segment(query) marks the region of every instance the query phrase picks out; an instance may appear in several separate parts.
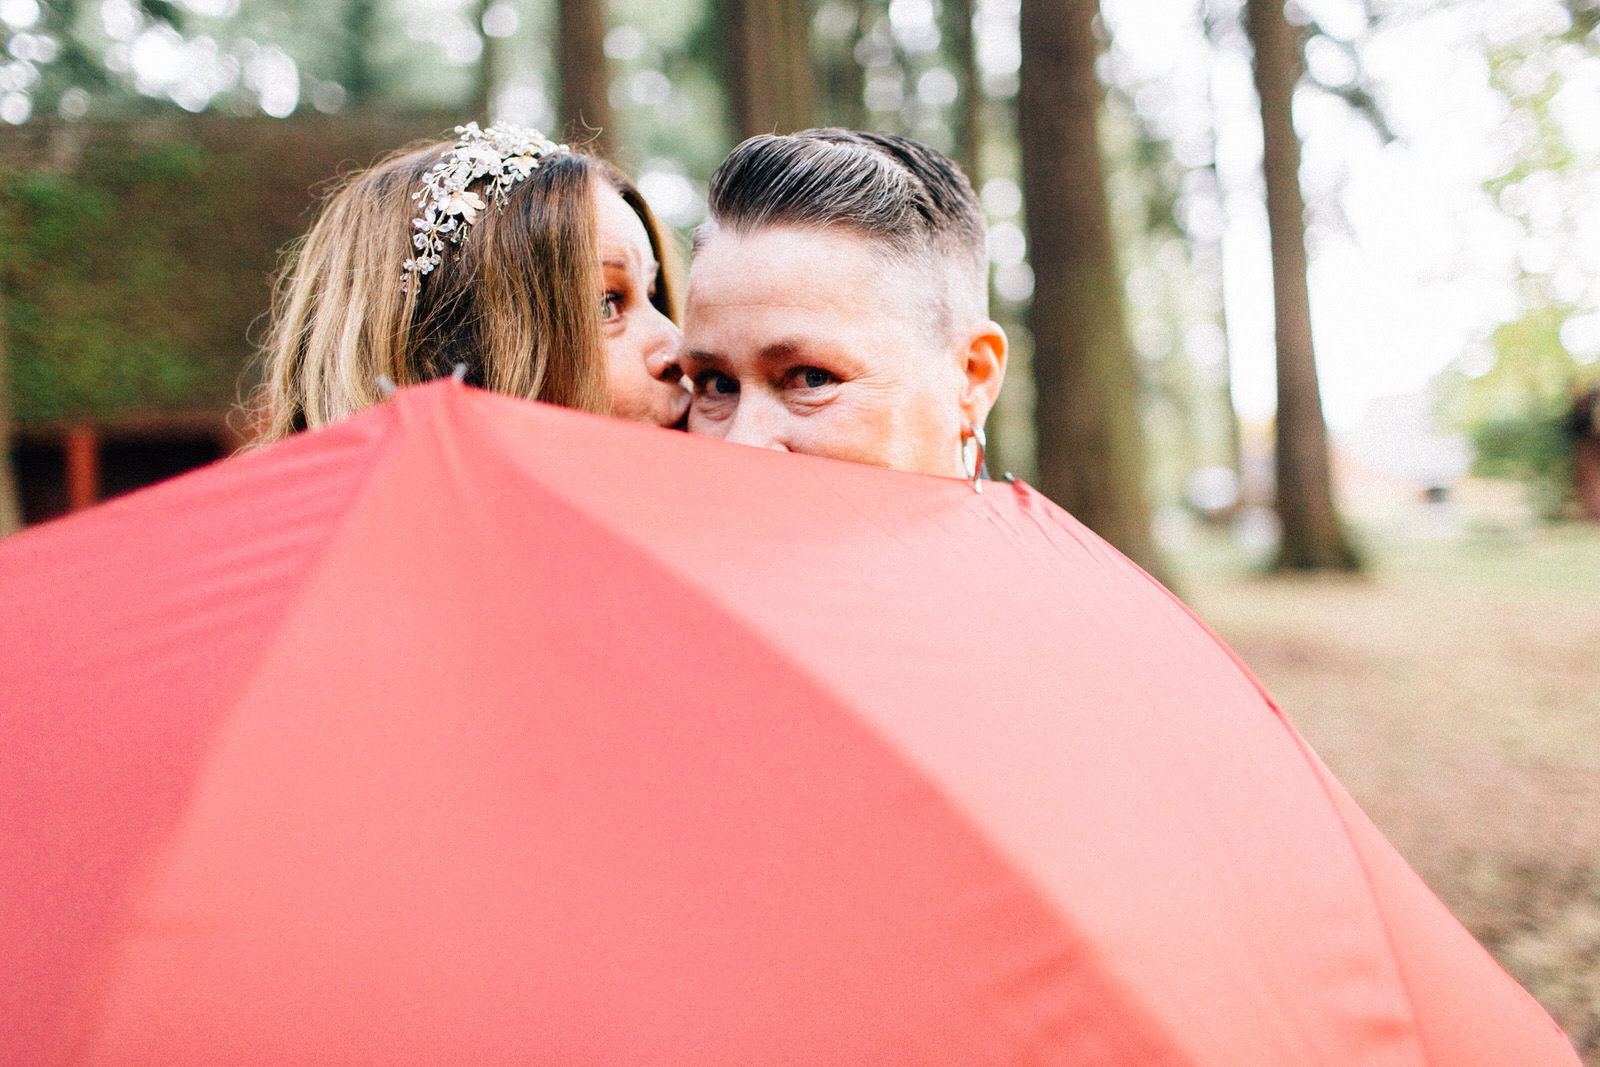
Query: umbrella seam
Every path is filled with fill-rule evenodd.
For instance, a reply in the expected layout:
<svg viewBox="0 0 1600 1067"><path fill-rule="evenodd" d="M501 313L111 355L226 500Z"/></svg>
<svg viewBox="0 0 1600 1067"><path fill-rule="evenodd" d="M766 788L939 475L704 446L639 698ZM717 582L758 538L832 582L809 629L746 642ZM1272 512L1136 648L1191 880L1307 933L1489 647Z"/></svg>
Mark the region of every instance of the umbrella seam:
<svg viewBox="0 0 1600 1067"><path fill-rule="evenodd" d="M1180 598L1142 568L1134 565L1139 574L1166 597L1195 624L1199 626L1211 642L1224 653L1286 728L1290 729L1301 764L1311 773L1319 791L1327 800L1368 890L1368 894L1410 1013L1413 1034L1425 1065L1433 1062L1421 1025L1415 997L1400 961L1388 916L1381 906L1370 866L1356 843L1345 815L1331 793L1324 775L1320 773L1304 741L1292 727L1278 702L1233 649Z"/></svg>
<svg viewBox="0 0 1600 1067"><path fill-rule="evenodd" d="M322 573L335 546L344 534L351 515L367 495L378 478L387 468L391 457L385 455L394 448L396 419L392 404L381 407L382 435L368 447L375 457L372 467L350 492L338 511L340 517L322 545L314 553L308 554L308 564L303 570L297 589L284 600L282 608L244 676L224 703L229 706L254 687L264 664L282 641L285 622L299 610L308 590Z"/></svg>
<svg viewBox="0 0 1600 1067"><path fill-rule="evenodd" d="M1016 858L990 840L982 826L967 813L959 801L917 757L889 733L865 716L857 716L857 721L910 768L914 769L919 780L937 796L951 816L994 850L995 859L1027 882ZM835 701L849 707L853 699L755 626L748 633L770 654ZM1288 725L1280 709L1233 651L1180 600L1151 575L1134 565L1136 572L1199 627L1244 675L1284 725ZM1394 951L1394 942L1372 889L1372 879L1341 817L1339 825L1365 882L1398 978L1413 1024L1417 1017L1414 999L1399 967ZM723 612L738 617L738 610L715 588L702 583L673 564L657 558L657 563ZM1086 528L1087 540L1051 514L1053 525L1084 546L1099 544L1115 555L1121 554ZM630 537L625 527L590 513L585 517L612 535L626 540ZM1066 922L1051 902L1041 896L1041 903L1060 921ZM1029 485L1021 488L1046 500ZM1164 1041L1173 1042L1171 1033L1163 1033ZM1326 789L1318 778L1319 787L1326 796ZM549 486L540 481L541 487L553 492Z"/></svg>
<svg viewBox="0 0 1600 1067"><path fill-rule="evenodd" d="M1290 730L1301 764L1311 773L1319 791L1328 801L1346 844L1367 888L1369 900L1378 922L1409 1011L1412 1030L1424 1064L1432 1063L1433 1059L1422 1031L1416 1000L1396 949L1396 943L1387 915L1381 906L1370 866L1356 843L1347 820L1329 789L1325 776L1319 772L1305 742L1293 728L1278 702L1233 649L1180 598L1136 563L1129 560L1135 571L1204 633L1210 642L1222 652L1263 700L1282 725Z"/></svg>
<svg viewBox="0 0 1600 1067"><path fill-rule="evenodd" d="M342 518L320 549L315 552L316 564L307 568L307 575L295 592L285 599L283 609L270 625L252 663L238 684L218 700L218 707L229 708L254 685L262 663L269 655L280 639L284 620L295 611L312 579L320 570L333 545L338 539L344 524ZM110 990L104 986L85 991L75 1010L80 1018L96 1013ZM378 462L350 493L342 515L347 518L355 502L365 495L384 464ZM386 413L383 431L376 441L368 443L365 448L380 453L394 444L393 416ZM116 909L120 914L126 911L127 901L123 901Z"/></svg>
<svg viewBox="0 0 1600 1067"><path fill-rule="evenodd" d="M931 770L890 733L864 715L852 714L849 719L894 757L898 763L941 807L946 817L970 835L971 840L1016 880L1016 884L1060 925L1061 936L1071 940L1076 928L1047 895L1039 891L1019 860L995 842L990 835ZM748 639L770 656L773 663L782 665L840 708L853 708L855 699L755 625L743 627ZM649 560L723 616L736 620L742 618L736 604L729 602L717 589L702 582L672 562L648 553ZM991 1006L984 1013L989 1034L1025 1045L1048 1041L1061 1024L1055 1017L1020 1029ZM625 526L590 512L582 512L582 518L610 536L630 545L636 544ZM1181 1047L1164 1027L1158 1041L1174 1052ZM565 504L564 496L541 479L535 478L537 486ZM873 515L840 492L840 499L870 521ZM442 448L445 435L435 426L436 439ZM1118 991L1125 992L1124 983L1117 981ZM479 399L479 394L467 393L468 399ZM1137 1003L1136 997L1127 997L1129 1003ZM531 474L528 468L513 468Z"/></svg>
<svg viewBox="0 0 1600 1067"><path fill-rule="evenodd" d="M1299 763L1314 776L1320 794L1330 801L1339 829L1367 891L1367 901L1383 939L1394 978L1403 997L1413 1042L1411 1047L1421 1053L1423 1064L1433 1061L1422 1033L1416 999L1401 963L1389 918L1381 905L1371 867L1363 857L1344 815L1338 810L1324 777L1318 772L1302 740L1296 747ZM1134 564L1135 571L1194 625L1226 656L1294 739L1299 739L1278 704L1235 652L1180 599L1155 578ZM895 738L864 716L857 720L917 772L917 777L939 797L949 812L981 838L986 836L957 800L920 761ZM756 627L749 632L767 652L832 699L848 705L852 698ZM715 588L695 579L670 562L657 558L655 562L721 610L738 616L737 608ZM1102 545L1108 553L1125 559L1102 539L1080 526L1077 530L1062 521L1056 506L1049 504L1050 524L1084 546ZM628 540L627 528L596 514L586 514L587 519L613 535ZM1015 858L1001 848L995 854L1009 869L1018 870ZM1048 500L1029 486L1021 486L1022 492ZM834 490L835 494L854 507L856 502ZM536 479L545 490L555 492L543 479ZM871 514L857 507L863 517Z"/></svg>

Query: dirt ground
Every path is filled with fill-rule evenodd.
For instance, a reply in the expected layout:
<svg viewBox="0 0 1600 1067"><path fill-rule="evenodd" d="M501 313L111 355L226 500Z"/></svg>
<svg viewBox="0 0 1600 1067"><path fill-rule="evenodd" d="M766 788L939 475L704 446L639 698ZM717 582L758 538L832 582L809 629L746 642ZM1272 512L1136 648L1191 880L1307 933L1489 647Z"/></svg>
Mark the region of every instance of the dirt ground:
<svg viewBox="0 0 1600 1067"><path fill-rule="evenodd" d="M1415 539L1372 552L1372 573L1357 579L1266 578L1250 574L1216 546L1177 560L1184 598L1240 653L1359 802L1452 910L1561 1023L1592 1067L1600 1067L1600 527L1468 533L1452 539Z"/></svg>

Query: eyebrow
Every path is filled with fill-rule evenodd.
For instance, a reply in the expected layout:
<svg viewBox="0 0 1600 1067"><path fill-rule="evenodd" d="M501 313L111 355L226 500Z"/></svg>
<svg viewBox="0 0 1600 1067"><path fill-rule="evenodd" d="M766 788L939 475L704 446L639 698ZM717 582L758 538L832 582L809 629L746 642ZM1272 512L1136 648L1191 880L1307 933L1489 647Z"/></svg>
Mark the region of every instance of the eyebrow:
<svg viewBox="0 0 1600 1067"><path fill-rule="evenodd" d="M626 269L632 265L629 257L610 256L602 258L602 267L607 268L617 268ZM661 270L659 262L653 258L642 260L642 264L647 274L652 277L657 276Z"/></svg>
<svg viewBox="0 0 1600 1067"><path fill-rule="evenodd" d="M836 349L828 343L806 338L783 338L763 346L756 354L756 360L766 363L775 363L793 359L802 355L811 354L824 358L836 355ZM726 359L719 353L698 349L687 349L681 354L686 358L704 362L722 362Z"/></svg>

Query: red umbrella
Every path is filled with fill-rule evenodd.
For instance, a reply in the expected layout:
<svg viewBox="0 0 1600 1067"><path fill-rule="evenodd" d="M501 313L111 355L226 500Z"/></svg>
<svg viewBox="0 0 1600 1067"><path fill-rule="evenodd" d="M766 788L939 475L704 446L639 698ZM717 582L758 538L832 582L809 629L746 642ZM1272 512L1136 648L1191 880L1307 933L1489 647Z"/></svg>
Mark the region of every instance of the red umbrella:
<svg viewBox="0 0 1600 1067"><path fill-rule="evenodd" d="M439 384L404 391L382 408L14 538L0 548L0 1019L0 1061L17 1064L1139 1064L1576 1064L1571 1048L1536 1004L1491 962L1375 831L1226 648L1158 585L1028 487L977 494L962 482L748 449Z"/></svg>

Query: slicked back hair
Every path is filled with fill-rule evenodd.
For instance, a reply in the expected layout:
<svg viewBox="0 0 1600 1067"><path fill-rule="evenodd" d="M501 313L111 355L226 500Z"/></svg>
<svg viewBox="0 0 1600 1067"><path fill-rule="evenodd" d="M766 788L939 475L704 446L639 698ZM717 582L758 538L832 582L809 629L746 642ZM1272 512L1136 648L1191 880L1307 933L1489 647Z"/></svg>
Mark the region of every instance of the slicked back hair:
<svg viewBox="0 0 1600 1067"><path fill-rule="evenodd" d="M969 180L947 157L919 142L889 134L820 128L789 135L758 135L739 144L714 173L709 194L709 222L696 244L723 228L742 235L767 228L840 229L863 239L890 262L913 265L925 274L927 292L937 303L942 330L949 329L954 305L962 305L979 319L987 318L987 286L984 218Z"/></svg>

